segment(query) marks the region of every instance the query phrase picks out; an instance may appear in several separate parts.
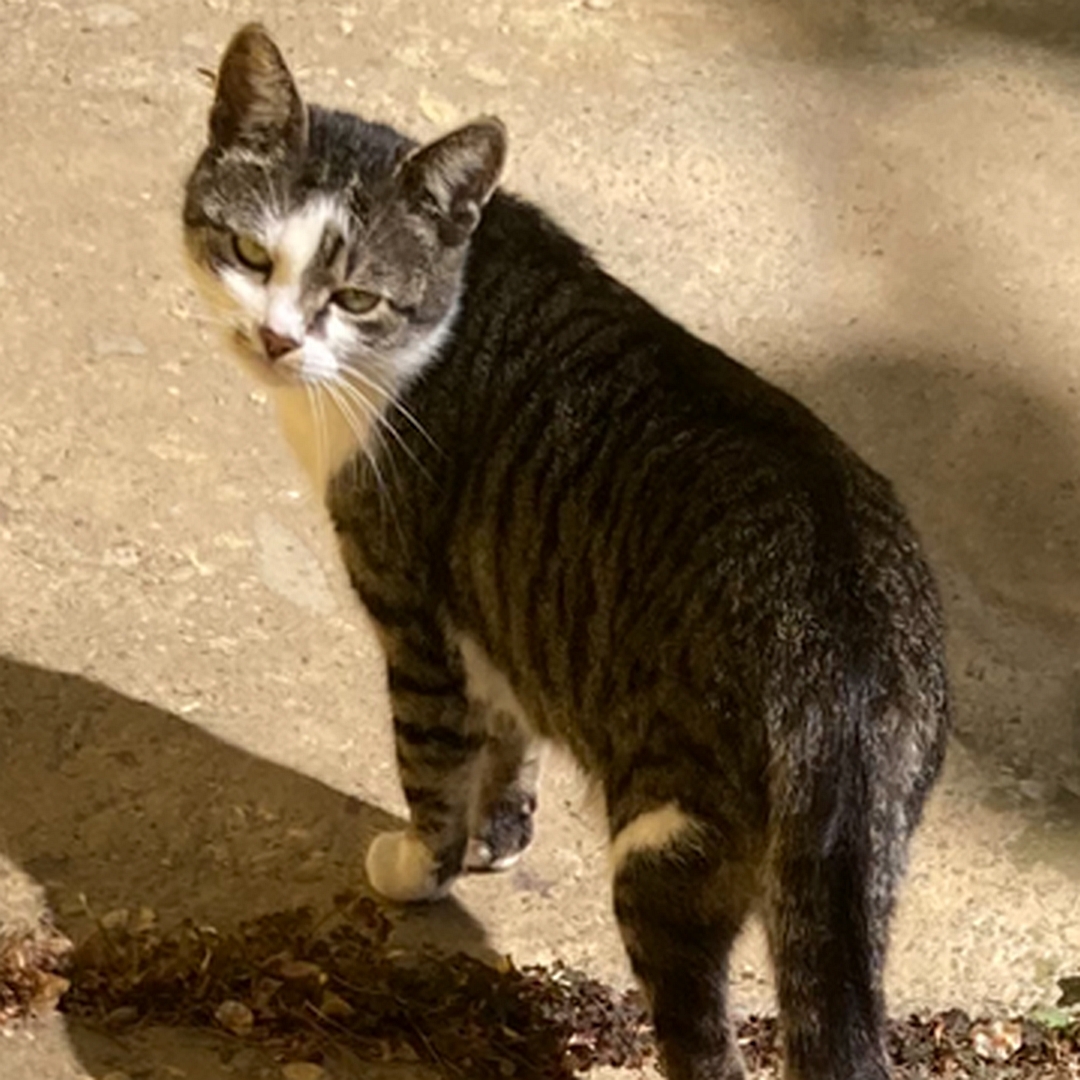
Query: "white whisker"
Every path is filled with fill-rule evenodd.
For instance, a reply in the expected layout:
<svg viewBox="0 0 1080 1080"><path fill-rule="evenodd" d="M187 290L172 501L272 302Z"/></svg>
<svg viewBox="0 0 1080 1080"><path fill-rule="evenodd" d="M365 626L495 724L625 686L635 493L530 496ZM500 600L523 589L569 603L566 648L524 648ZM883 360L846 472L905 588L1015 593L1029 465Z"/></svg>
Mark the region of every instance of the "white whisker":
<svg viewBox="0 0 1080 1080"><path fill-rule="evenodd" d="M230 330L234 330L238 328L237 320L234 318L228 318L221 316L202 314L197 314L188 312L184 314L184 318L200 326L210 326Z"/></svg>
<svg viewBox="0 0 1080 1080"><path fill-rule="evenodd" d="M378 410L374 405L342 380L336 378L323 383L325 388L356 437L357 441L375 476L380 505L383 509L384 517L389 516L403 544L404 536L394 501L393 490L387 483L379 464L376 453L367 446L365 436L369 432L374 435L389 465L393 466L393 455L378 429ZM355 411L357 407L367 414L367 421Z"/></svg>
<svg viewBox="0 0 1080 1080"><path fill-rule="evenodd" d="M379 427L390 434L409 458L429 479L431 474L426 470L393 422L382 409L375 408L375 418ZM359 373L346 368L341 374L345 377L345 382L339 379L338 385L348 385L351 392L361 398L367 400L363 392L368 387L382 393L388 405L393 407L396 403L391 393L366 376L359 375L363 380L362 385L347 382L349 375L357 376ZM417 425L418 430L434 448L438 449L425 431Z"/></svg>
<svg viewBox="0 0 1080 1080"><path fill-rule="evenodd" d="M385 436L386 431L394 436L397 444L401 446L415 463L415 458L408 447L402 441L400 435L386 419L380 407L355 386L339 377L334 382L345 397L361 406L371 418L371 431L380 446L388 468L392 473L396 484L401 481L392 447Z"/></svg>
<svg viewBox="0 0 1080 1080"><path fill-rule="evenodd" d="M342 371L342 375L359 380L363 387L369 388L382 396L390 408L400 413L433 448L439 450L438 446L417 418L402 404L393 390L359 369L346 366Z"/></svg>
<svg viewBox="0 0 1080 1080"><path fill-rule="evenodd" d="M368 435L373 432L378 436L377 430L371 422L371 405L358 396L350 399L348 395L341 393L344 388L339 380L333 379L322 384L334 402L344 420L355 437L358 445L370 463L381 491L385 486L379 466L375 456L366 445ZM354 402L370 413L367 417L357 412Z"/></svg>
<svg viewBox="0 0 1080 1080"><path fill-rule="evenodd" d="M431 475L405 440L402 434L382 409L365 395L362 388L352 384L339 381L339 385L346 386L351 395L364 401L371 410L375 423L375 429L385 450L391 468L396 469L396 459L390 451L390 443L381 436L385 433L393 438L394 442L425 477L431 480Z"/></svg>
<svg viewBox="0 0 1080 1080"><path fill-rule="evenodd" d="M388 464L393 467L393 456L380 428L380 419L378 407L338 377L332 383L337 401L352 429L359 436L357 409L362 414L366 424L365 434L373 437ZM386 486L374 453L366 450L367 455L381 486Z"/></svg>
<svg viewBox="0 0 1080 1080"><path fill-rule="evenodd" d="M310 403L312 418L316 431L316 461L317 475L322 476L326 475L329 454L328 441L328 432L325 413L325 404L322 398L319 385L304 383L305 391Z"/></svg>

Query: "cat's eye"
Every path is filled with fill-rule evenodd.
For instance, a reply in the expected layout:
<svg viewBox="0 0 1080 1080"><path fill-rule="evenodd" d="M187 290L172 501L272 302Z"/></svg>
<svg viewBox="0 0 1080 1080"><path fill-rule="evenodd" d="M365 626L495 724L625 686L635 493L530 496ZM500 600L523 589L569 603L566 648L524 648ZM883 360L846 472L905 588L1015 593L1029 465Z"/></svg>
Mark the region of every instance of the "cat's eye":
<svg viewBox="0 0 1080 1080"><path fill-rule="evenodd" d="M378 306L382 299L379 294L355 288L343 288L334 292L331 297L331 302L350 314L355 315L363 315L371 312Z"/></svg>
<svg viewBox="0 0 1080 1080"><path fill-rule="evenodd" d="M269 272L272 265L272 259L266 248L257 241L248 236L238 234L233 236L233 251L238 261L244 266L253 271L264 274Z"/></svg>

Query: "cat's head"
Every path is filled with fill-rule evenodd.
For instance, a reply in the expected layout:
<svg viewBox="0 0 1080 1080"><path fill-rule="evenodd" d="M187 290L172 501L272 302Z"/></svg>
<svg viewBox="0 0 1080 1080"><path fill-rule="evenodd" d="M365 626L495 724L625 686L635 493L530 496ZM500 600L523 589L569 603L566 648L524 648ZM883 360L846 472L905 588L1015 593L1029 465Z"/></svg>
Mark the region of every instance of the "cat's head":
<svg viewBox="0 0 1080 1080"><path fill-rule="evenodd" d="M481 119L421 147L391 129L303 103L279 49L261 26L249 25L237 32L221 60L206 146L188 182L184 212L185 241L199 281L227 322L234 348L255 375L275 386L369 381L390 393L434 355L454 318L468 241L499 178L505 154L505 133L497 119Z"/></svg>

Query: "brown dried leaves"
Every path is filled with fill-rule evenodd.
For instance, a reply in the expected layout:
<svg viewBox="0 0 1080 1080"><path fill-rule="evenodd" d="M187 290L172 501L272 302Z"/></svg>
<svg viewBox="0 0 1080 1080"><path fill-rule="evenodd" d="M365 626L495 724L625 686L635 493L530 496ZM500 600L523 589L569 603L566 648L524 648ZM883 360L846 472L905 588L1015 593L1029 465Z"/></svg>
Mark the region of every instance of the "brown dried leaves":
<svg viewBox="0 0 1080 1080"><path fill-rule="evenodd" d="M107 915L72 957L64 1009L112 1027L147 1022L213 1027L270 1049L300 1075L301 1065L314 1077L320 1064L343 1052L369 1060L425 1061L451 1080L569 1080L575 1073L602 1064L637 1066L655 1053L642 1001L562 966L516 968L508 961L494 968L468 956L404 952L390 944L391 924L373 900L343 893L332 912L318 920L306 908L263 917L228 934L189 923L165 934L147 913ZM889 1046L897 1080L1052 1080L1080 1079L1080 1021L1060 1008L1050 1020L974 1021L959 1009L891 1024ZM59 972L70 944L47 928L34 934L0 936L0 1022L50 1008L67 986ZM781 1054L776 1022L753 1018L738 1025L738 1042L753 1075L778 1076Z"/></svg>
<svg viewBox="0 0 1080 1080"><path fill-rule="evenodd" d="M216 1026L240 1037L272 1044L283 1059L319 1062L340 1048L370 1060L423 1060L438 1067L448 1077L536 1080L570 1080L576 1070L596 1064L639 1065L651 1052L652 1043L642 1002L561 966L519 970L508 964L496 969L465 955L403 954L389 945L390 923L372 900L343 894L331 915L318 921L305 909L264 917L228 935L189 924L166 936L153 928L102 927L75 953L66 1010L103 1020L134 1008L140 1020Z"/></svg>
<svg viewBox="0 0 1080 1080"><path fill-rule="evenodd" d="M52 1010L69 986L68 980L59 973L71 949L71 941L50 927L44 926L31 931L5 931L0 927L0 1025L28 1015L38 1015Z"/></svg>

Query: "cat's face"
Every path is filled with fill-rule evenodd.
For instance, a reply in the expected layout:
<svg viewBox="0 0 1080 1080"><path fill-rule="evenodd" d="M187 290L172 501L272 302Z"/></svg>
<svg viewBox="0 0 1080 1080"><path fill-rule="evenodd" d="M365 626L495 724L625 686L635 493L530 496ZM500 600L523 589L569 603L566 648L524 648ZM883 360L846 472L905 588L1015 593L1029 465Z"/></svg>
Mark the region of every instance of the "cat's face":
<svg viewBox="0 0 1080 1080"><path fill-rule="evenodd" d="M468 238L497 182L504 155L504 133L497 120L480 120L420 149L394 131L350 115L304 106L279 51L262 27L248 25L235 36L221 60L208 143L188 182L184 214L186 246L200 284L224 319L233 347L251 373L273 386L360 387L367 399L388 396L435 354L453 319Z"/></svg>

